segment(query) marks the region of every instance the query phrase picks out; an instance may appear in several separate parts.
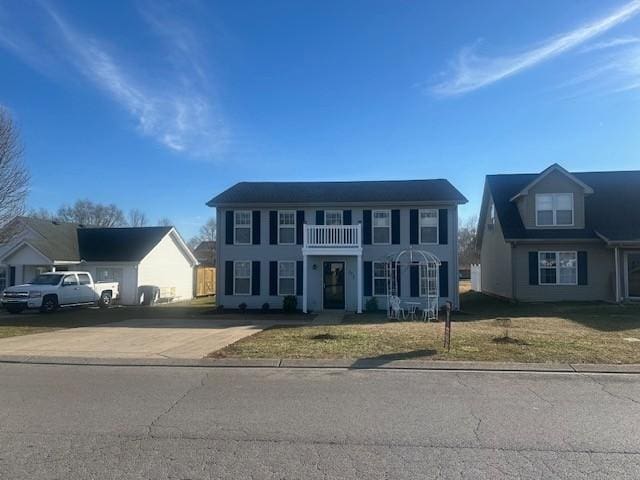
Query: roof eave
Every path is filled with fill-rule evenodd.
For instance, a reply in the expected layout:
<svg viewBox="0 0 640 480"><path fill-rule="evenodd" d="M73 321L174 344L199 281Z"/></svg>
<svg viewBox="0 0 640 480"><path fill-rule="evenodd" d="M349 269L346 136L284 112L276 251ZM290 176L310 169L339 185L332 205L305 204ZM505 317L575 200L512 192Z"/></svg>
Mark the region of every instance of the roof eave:
<svg viewBox="0 0 640 480"><path fill-rule="evenodd" d="M554 163L543 171L538 176L515 195L510 198L511 203L520 197L528 194L529 190L536 184L552 172L554 171L558 171L566 176L574 182L583 188L585 194L593 194L594 192L593 188L581 181L575 176L558 164Z"/></svg>
<svg viewBox="0 0 640 480"><path fill-rule="evenodd" d="M313 202L214 202L207 202L206 205L210 207L220 208L231 207L250 207L254 206L277 207L282 207L293 208L301 206L311 207L334 206L395 206L400 205L404 206L437 205L462 205L468 203L467 198L456 200L438 200L406 201L383 201L349 202L345 201L337 202L333 201Z"/></svg>

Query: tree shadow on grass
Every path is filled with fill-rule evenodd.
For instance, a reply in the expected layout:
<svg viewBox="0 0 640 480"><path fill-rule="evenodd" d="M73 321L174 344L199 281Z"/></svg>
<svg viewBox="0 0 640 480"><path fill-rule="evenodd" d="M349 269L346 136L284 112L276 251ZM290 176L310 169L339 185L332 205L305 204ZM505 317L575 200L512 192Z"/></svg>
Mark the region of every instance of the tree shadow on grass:
<svg viewBox="0 0 640 480"><path fill-rule="evenodd" d="M422 359L436 355L438 351L431 349L421 349L423 350L418 350L406 352L399 352L379 355L374 357L366 357L356 360L349 368L353 369L364 368L372 368L379 367L394 361L401 360Z"/></svg>

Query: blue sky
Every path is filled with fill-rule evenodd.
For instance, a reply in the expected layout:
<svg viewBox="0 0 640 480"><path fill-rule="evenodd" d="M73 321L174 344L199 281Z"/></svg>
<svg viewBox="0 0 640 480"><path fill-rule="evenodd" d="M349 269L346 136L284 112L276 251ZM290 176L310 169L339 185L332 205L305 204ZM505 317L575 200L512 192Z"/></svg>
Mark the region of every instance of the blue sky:
<svg viewBox="0 0 640 480"><path fill-rule="evenodd" d="M572 171L640 168L640 1L571 0L516 1L308 1L117 1L103 2L0 0L0 103L11 110L21 130L27 162L34 178L28 206L53 209L82 197L146 211L152 221L167 215L187 238L213 213L203 203L225 188L241 180L327 180L447 178L471 200L460 212L466 218L478 212L486 173L541 171L555 161Z"/></svg>

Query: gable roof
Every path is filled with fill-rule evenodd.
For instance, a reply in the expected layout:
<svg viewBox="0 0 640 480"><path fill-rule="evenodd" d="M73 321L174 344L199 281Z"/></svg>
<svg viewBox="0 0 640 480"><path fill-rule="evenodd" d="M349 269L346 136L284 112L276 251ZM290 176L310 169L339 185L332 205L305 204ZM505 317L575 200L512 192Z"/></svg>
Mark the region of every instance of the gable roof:
<svg viewBox="0 0 640 480"><path fill-rule="evenodd" d="M157 226L159 227L133 227L111 228L78 228L77 234L80 258L86 261L112 261L133 262L142 260L172 229L172 227Z"/></svg>
<svg viewBox="0 0 640 480"><path fill-rule="evenodd" d="M462 204L468 201L447 179L434 179L430 180L368 181L334 182L239 182L207 202L207 206L215 206L239 204L286 204L299 205L303 204L374 203L436 202Z"/></svg>
<svg viewBox="0 0 640 480"><path fill-rule="evenodd" d="M585 229L526 229L515 202L510 199L533 181L539 174L519 174L487 175L486 180L486 187L494 202L496 212L506 240L531 239L595 239L602 238L611 243L640 241L640 208L631 208L640 205L640 171L613 171L609 172L580 172L571 174L593 189L593 193L585 197ZM481 221L483 226L486 213L486 202L482 202Z"/></svg>
<svg viewBox="0 0 640 480"><path fill-rule="evenodd" d="M578 185L582 188L585 194L593 194L593 189L585 183L558 164L554 163L538 175L529 183L510 199L512 201L523 195L527 195L530 189L553 172L559 172Z"/></svg>
<svg viewBox="0 0 640 480"><path fill-rule="evenodd" d="M37 234L37 237L29 239L29 243L48 258L52 260L67 261L79 261L80 259L78 252L78 241L75 233L78 228L77 224L54 221L29 217L18 217L18 220Z"/></svg>

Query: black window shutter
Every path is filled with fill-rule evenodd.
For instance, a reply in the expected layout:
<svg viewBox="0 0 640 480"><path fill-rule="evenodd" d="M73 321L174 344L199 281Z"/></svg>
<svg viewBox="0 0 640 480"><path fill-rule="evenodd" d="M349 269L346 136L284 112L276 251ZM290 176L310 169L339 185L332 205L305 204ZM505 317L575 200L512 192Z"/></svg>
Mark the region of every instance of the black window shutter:
<svg viewBox="0 0 640 480"><path fill-rule="evenodd" d="M296 295L300 296L303 295L303 261L297 261L296 264Z"/></svg>
<svg viewBox="0 0 640 480"><path fill-rule="evenodd" d="M538 270L538 251L529 251L529 285L539 285Z"/></svg>
<svg viewBox="0 0 640 480"><path fill-rule="evenodd" d="M372 265L372 261L367 261L363 262L363 271L363 284L364 296L372 296L373 292L372 291L372 284L373 280L372 276L373 274Z"/></svg>
<svg viewBox="0 0 640 480"><path fill-rule="evenodd" d="M439 297L449 297L449 287L448 278L449 280L448 271L448 261L442 261L439 270Z"/></svg>
<svg viewBox="0 0 640 480"><path fill-rule="evenodd" d="M439 235L439 244L447 245L448 241L448 209L439 209L439 229L438 227Z"/></svg>
<svg viewBox="0 0 640 480"><path fill-rule="evenodd" d="M261 213L258 209L252 212L252 243L255 245L259 245L261 242Z"/></svg>
<svg viewBox="0 0 640 480"><path fill-rule="evenodd" d="M410 265L410 297L420 297L419 272L419 265Z"/></svg>
<svg viewBox="0 0 640 480"><path fill-rule="evenodd" d="M278 215L277 211L269 211L269 243L272 245L277 245L278 241Z"/></svg>
<svg viewBox="0 0 640 480"><path fill-rule="evenodd" d="M252 261L252 295L256 296L260 294L260 261Z"/></svg>
<svg viewBox="0 0 640 480"><path fill-rule="evenodd" d="M296 243L300 245L303 244L304 232L305 213L304 210L297 210L296 215Z"/></svg>
<svg viewBox="0 0 640 480"><path fill-rule="evenodd" d="M16 272L16 268L15 266L11 266L10 268L9 266L9 285L7 286L15 286L16 280L15 281Z"/></svg>
<svg viewBox="0 0 640 480"><path fill-rule="evenodd" d="M316 210L316 225L324 225L325 221L325 219L324 210Z"/></svg>
<svg viewBox="0 0 640 480"><path fill-rule="evenodd" d="M350 210L343 210L343 224L346 225L352 225L352 211Z"/></svg>
<svg viewBox="0 0 640 480"><path fill-rule="evenodd" d="M410 209L410 244L415 245L419 244L419 214L418 209Z"/></svg>
<svg viewBox="0 0 640 480"><path fill-rule="evenodd" d="M225 292L225 295L233 295L233 282L234 278L233 265L233 261L225 261L225 284L224 288Z"/></svg>
<svg viewBox="0 0 640 480"><path fill-rule="evenodd" d="M278 261L269 261L269 296L278 296Z"/></svg>
<svg viewBox="0 0 640 480"><path fill-rule="evenodd" d="M400 244L400 210L394 208L391 212L392 240L392 244Z"/></svg>
<svg viewBox="0 0 640 480"><path fill-rule="evenodd" d="M579 251L577 254L578 266L577 264L578 285L588 285L588 274L587 251Z"/></svg>
<svg viewBox="0 0 640 480"><path fill-rule="evenodd" d="M234 244L234 212L231 210L225 212L225 244Z"/></svg>
<svg viewBox="0 0 640 480"><path fill-rule="evenodd" d="M362 236L362 243L366 245L371 245L372 225L371 226L372 219L372 214L371 210L363 210Z"/></svg>

